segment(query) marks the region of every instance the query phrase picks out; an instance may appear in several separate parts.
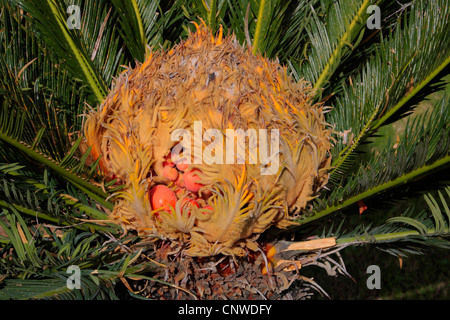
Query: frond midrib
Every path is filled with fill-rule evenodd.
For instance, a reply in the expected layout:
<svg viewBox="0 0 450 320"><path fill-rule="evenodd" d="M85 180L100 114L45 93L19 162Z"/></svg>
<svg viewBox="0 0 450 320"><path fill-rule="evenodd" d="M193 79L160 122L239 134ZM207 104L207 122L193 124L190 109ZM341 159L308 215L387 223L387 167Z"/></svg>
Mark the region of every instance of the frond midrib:
<svg viewBox="0 0 450 320"><path fill-rule="evenodd" d="M358 201L366 199L380 193L401 185L411 180L416 177L420 176L424 174L443 167L450 163L450 155L448 155L431 164L423 166L388 182L379 185L356 195L349 198L342 202L335 205L329 206L327 208L316 213L313 216L301 218L296 221L301 225L304 225L311 222L322 218L336 212L346 208L358 202Z"/></svg>

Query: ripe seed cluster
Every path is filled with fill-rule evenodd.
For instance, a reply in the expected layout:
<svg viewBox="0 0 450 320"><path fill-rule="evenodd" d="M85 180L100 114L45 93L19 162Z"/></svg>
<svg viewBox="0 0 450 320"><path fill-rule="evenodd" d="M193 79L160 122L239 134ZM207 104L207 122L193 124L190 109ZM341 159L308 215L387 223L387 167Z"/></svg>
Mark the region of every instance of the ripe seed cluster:
<svg viewBox="0 0 450 320"><path fill-rule="evenodd" d="M186 161L181 161L174 163L168 155L163 163L163 176L172 182L168 186L159 184L152 187L149 191L149 200L153 210L157 210L161 209L167 212L171 212L171 210L175 209L178 199L182 199L182 207L189 206L188 213L190 215L190 210L194 208L198 208L202 207L202 212L208 214L212 209L212 207L206 203L208 195L203 197L199 192L204 185L197 182L201 179L198 175L199 170L195 169L190 170Z"/></svg>

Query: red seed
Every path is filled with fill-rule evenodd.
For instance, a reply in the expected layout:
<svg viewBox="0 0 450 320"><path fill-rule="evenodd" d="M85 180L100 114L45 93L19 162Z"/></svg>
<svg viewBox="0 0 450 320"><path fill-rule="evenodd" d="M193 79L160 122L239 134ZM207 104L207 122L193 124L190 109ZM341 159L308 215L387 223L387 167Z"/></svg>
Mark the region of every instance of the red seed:
<svg viewBox="0 0 450 320"><path fill-rule="evenodd" d="M157 185L149 190L149 198L153 211L161 208L166 211L171 212L170 207L175 208L176 202L177 202L177 198L174 192L165 185Z"/></svg>
<svg viewBox="0 0 450 320"><path fill-rule="evenodd" d="M183 176L183 179L185 183L185 187L189 190L193 192L198 192L204 185L201 184L196 181L202 180L200 178L197 174L198 174L199 170L194 169L194 170L187 171Z"/></svg>
<svg viewBox="0 0 450 320"><path fill-rule="evenodd" d="M164 168L166 166L172 167L175 167L175 163L173 161L171 157L171 154L167 154L169 155L164 156L164 160L165 159L162 164Z"/></svg>
<svg viewBox="0 0 450 320"><path fill-rule="evenodd" d="M183 201L188 203L188 206L194 206L198 208L199 208L199 205L197 201L193 199L185 199L185 201Z"/></svg>
<svg viewBox="0 0 450 320"><path fill-rule="evenodd" d="M176 162L176 165L177 169L183 172L187 170L189 166L189 164L187 164L187 160L185 159L180 159L180 160Z"/></svg>
<svg viewBox="0 0 450 320"><path fill-rule="evenodd" d="M185 188L185 182L183 176L183 175L181 172L178 176L178 178L175 183L178 187L183 188Z"/></svg>
<svg viewBox="0 0 450 320"><path fill-rule="evenodd" d="M175 167L175 163L171 160L170 159L168 160L163 161L163 167L169 166L170 167Z"/></svg>
<svg viewBox="0 0 450 320"><path fill-rule="evenodd" d="M163 167L163 176L167 178L172 181L176 181L178 178L178 173L177 169L168 165Z"/></svg>

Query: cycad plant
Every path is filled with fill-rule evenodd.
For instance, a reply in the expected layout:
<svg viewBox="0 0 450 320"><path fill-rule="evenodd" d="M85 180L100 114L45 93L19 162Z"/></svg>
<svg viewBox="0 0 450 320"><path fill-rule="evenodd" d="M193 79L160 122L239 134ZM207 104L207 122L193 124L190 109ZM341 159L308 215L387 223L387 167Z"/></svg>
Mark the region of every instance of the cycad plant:
<svg viewBox="0 0 450 320"><path fill-rule="evenodd" d="M450 142L450 101L443 93L450 60L450 10L448 1L224 0L146 1L142 0L38 1L1 0L0 23L0 190L0 298L5 299L164 299L309 298L314 291L327 296L321 287L331 273L348 274L340 252L351 246L372 245L398 257L449 248L450 220L448 174ZM243 131L248 138L230 137L244 152L225 163L230 150L220 152L229 140L219 139L231 129ZM326 269L320 279L311 279L302 274L305 267L315 265ZM414 111L433 94L433 105L423 112ZM182 145L172 137L183 132ZM190 151L188 137L195 139ZM251 132L260 132L253 142Z"/></svg>

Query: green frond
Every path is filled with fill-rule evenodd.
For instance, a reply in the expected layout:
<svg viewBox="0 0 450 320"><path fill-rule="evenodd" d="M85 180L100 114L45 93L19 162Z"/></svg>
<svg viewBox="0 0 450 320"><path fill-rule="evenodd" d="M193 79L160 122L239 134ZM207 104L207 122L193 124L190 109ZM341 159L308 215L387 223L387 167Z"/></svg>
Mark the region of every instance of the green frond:
<svg viewBox="0 0 450 320"><path fill-rule="evenodd" d="M0 20L5 30L0 39L5 47L6 54L0 58L0 85L3 90L0 94L0 148L4 162L17 162L25 164L32 160L34 164L46 165L59 174L75 184L102 203L108 205L104 201L108 195L98 187L86 181L81 175L90 176L95 169L95 164L88 169L86 162L89 150L84 154L79 154L77 148L81 140L72 141L74 136L81 125L79 105L75 111L71 105L80 103L83 96L78 93L79 89L77 82L68 79L67 73L61 72L54 65L55 56L49 55L43 59L41 43L37 42L24 44L9 36L21 29L19 12L12 10L5 11ZM24 65L20 70L13 63L18 57ZM31 33L28 20L25 20L27 31ZM25 65L27 57L32 59L33 63ZM34 165L36 170L41 170L39 166ZM25 87L32 83L32 88Z"/></svg>
<svg viewBox="0 0 450 320"><path fill-rule="evenodd" d="M413 179L437 169L444 169L450 162L450 126L450 115L447 111L450 105L448 99L445 95L429 115L426 113L410 120L406 126L406 130L396 148L391 140L382 153L372 158L368 163L362 162L358 165L358 170L347 178L336 183L332 191L326 195L326 200L316 199L315 209L312 214L300 218L298 222L304 224L318 219L343 209L362 200L399 186Z"/></svg>
<svg viewBox="0 0 450 320"><path fill-rule="evenodd" d="M145 58L147 41L146 35L137 0L111 0L112 3L115 9L120 26L121 26L120 31L128 49L133 57L140 62L144 62Z"/></svg>
<svg viewBox="0 0 450 320"><path fill-rule="evenodd" d="M97 1L93 3L78 1L73 1L73 5L79 5L81 14L81 29L75 29L79 32L80 44L81 49L86 52L87 57L92 63L95 68L99 81L103 81L106 88L110 88L114 77L121 71L121 65L127 64L131 60L127 58L124 43L129 51L136 51L136 58L139 51L143 56L145 52L145 41L136 36L132 36L122 31L122 27L131 27L128 25L124 26L123 19L119 18L123 9L116 6L116 10L112 7L110 1ZM77 71L77 74L69 73L72 77L84 79L77 75L81 72ZM95 108L95 102L101 102L102 99L95 101L88 100ZM129 13L128 16L134 18L133 13ZM125 11L132 5L127 4ZM130 24L138 24L138 22L130 22ZM89 86L83 81L83 85ZM115 23L119 20L119 24Z"/></svg>
<svg viewBox="0 0 450 320"><path fill-rule="evenodd" d="M74 29L69 29L67 23L68 17L64 9L63 3L55 0L41 1L43 2L18 1L13 3L20 6L23 10L31 15L36 23L36 26L49 46L61 56L65 56L65 67L70 71L73 76L80 78L87 84L95 97L96 101L102 101L106 95L107 89L105 82L94 65L88 54L86 47L82 42Z"/></svg>
<svg viewBox="0 0 450 320"><path fill-rule="evenodd" d="M259 2L255 31L252 44L253 46L253 53L262 53L264 47L263 43L267 33L269 29L271 17L272 6L271 2L274 0L260 0Z"/></svg>
<svg viewBox="0 0 450 320"><path fill-rule="evenodd" d="M37 233L34 238L30 238L39 248L30 253L42 252L40 264L45 264L43 268L41 265L20 267L21 263L26 266L30 258L23 250L23 239L14 239L13 245L15 249L13 253L0 250L7 259L0 267L1 272L6 275L11 272L22 272L15 278L7 278L1 282L0 300L12 299L17 300L39 299L90 300L96 299L103 300L117 299L114 286L119 279L134 278L132 279L144 278L148 280L170 284L141 274L159 268L151 262L132 264L140 255L140 251L128 254L122 253L114 253L119 245L119 240L108 244L100 242L98 236L87 233L78 234L70 230L61 229L58 235L53 234L53 242L47 241L38 234L51 235L51 230L46 227L41 227L41 233ZM69 281L74 282L69 278L74 272L68 269L71 265L80 269L80 289L73 290L67 285ZM4 228L9 231L11 226L3 224ZM40 230L34 229L35 234Z"/></svg>
<svg viewBox="0 0 450 320"><path fill-rule="evenodd" d="M362 0L358 1L336 1L332 3L325 15L326 20L322 19L312 7L312 17L309 24L306 28L309 37L310 47L305 64L301 66L301 72L307 80L312 82L315 89L320 89L324 87L346 54L361 40L360 36L364 30L365 25L368 15L366 11L369 6L377 3L377 1Z"/></svg>
<svg viewBox="0 0 450 320"><path fill-rule="evenodd" d="M439 190L440 204L431 193L424 194L424 197L428 205L428 211L422 210L418 212L414 208L410 208L401 216L394 217L387 220L386 224L374 228L368 227L355 230L348 234L340 236L336 239L337 246L352 244L372 244L381 249L394 255L404 256L408 254L420 254L425 250L433 248L450 249L450 217L448 214L448 203L450 200L450 186L445 187L446 199Z"/></svg>
<svg viewBox="0 0 450 320"><path fill-rule="evenodd" d="M218 26L223 22L223 18L226 12L227 2L226 0L199 0L194 2L199 15L211 29L213 32L217 31Z"/></svg>
<svg viewBox="0 0 450 320"><path fill-rule="evenodd" d="M48 167L53 170L79 188L90 195L94 199L106 207L112 209L111 204L108 204L105 200L109 195L98 187L89 182L85 179L67 170L58 163L52 159L37 151L32 149L31 146L22 141L17 140L12 138L6 134L0 132L0 140L8 144L18 150L22 152L35 161Z"/></svg>
<svg viewBox="0 0 450 320"><path fill-rule="evenodd" d="M287 2L287 7L283 13L283 20L279 28L279 33L273 32L272 35L277 35L279 38L274 38L269 42L274 46L273 51L273 55L276 55L280 60L280 62L287 65L297 82L304 76L299 74L299 64L298 62L304 59L305 52L308 47L308 34L306 33L306 29L315 13L324 9L320 7L315 11L311 10L312 7L316 7L317 0L309 0L311 1Z"/></svg>
<svg viewBox="0 0 450 320"><path fill-rule="evenodd" d="M332 110L329 114L328 121L334 125L336 132L353 138L344 140L340 136L333 150L333 164L332 178L341 176L339 172L342 166L348 159L349 155L383 124L394 116L405 104L422 90L430 82L438 79L441 72L450 62L449 52L446 48L450 47L450 38L447 31L450 23L447 7L442 3L435 2L431 3L417 1L408 12L404 13L405 21L403 28L398 28L391 32L388 39L382 39L376 52L367 62L363 69L351 75L349 80L341 85L340 93L334 101ZM431 63L428 57L435 57ZM430 14L424 15L425 9Z"/></svg>
<svg viewBox="0 0 450 320"><path fill-rule="evenodd" d="M146 1L140 0L136 0L137 4L144 31L145 41L148 45L155 46L161 42L162 36L162 31L159 26L157 20L159 15L157 10L160 5L158 1L152 1L149 3Z"/></svg>
<svg viewBox="0 0 450 320"><path fill-rule="evenodd" d="M281 50L280 45L283 34L283 23L289 16L287 11L291 2L282 0L240 1L228 0L228 7L229 11L221 18L225 22L229 20L229 31L226 23L224 32L233 32L241 44L251 46L254 54L258 53L275 59L274 55L277 50ZM224 11L221 2L219 5L221 16Z"/></svg>
<svg viewBox="0 0 450 320"><path fill-rule="evenodd" d="M6 300L11 299L15 300L48 299L75 300L119 300L111 288L113 284L108 281L101 281L95 278L93 280L90 276L85 276L80 284L80 290L70 290L67 285L68 278L71 274L62 272L52 278L32 279L21 280L17 279L8 279L4 281L4 286L0 293L0 300Z"/></svg>
<svg viewBox="0 0 450 320"><path fill-rule="evenodd" d="M36 268L40 268L44 265L40 257L39 257L35 242L26 222L14 208L9 208L8 211L3 210L2 219L0 219L0 227L6 232L8 239L13 247L18 259L18 261L24 270L32 270ZM8 214L10 209L12 213Z"/></svg>
<svg viewBox="0 0 450 320"><path fill-rule="evenodd" d="M89 217L95 220L102 220L107 221L108 217L106 213L98 209L83 195L69 187L66 193L56 190L56 182L49 176L49 172L44 171L44 177L41 182L22 174L23 167L16 164L0 166L0 189L3 193L0 197L0 207L16 210L26 216L33 217L63 226L71 226L83 230L90 230L107 231L115 235L118 231L118 227L112 224L104 223L104 225L87 222L80 220ZM68 211L72 212L72 216L66 216Z"/></svg>

